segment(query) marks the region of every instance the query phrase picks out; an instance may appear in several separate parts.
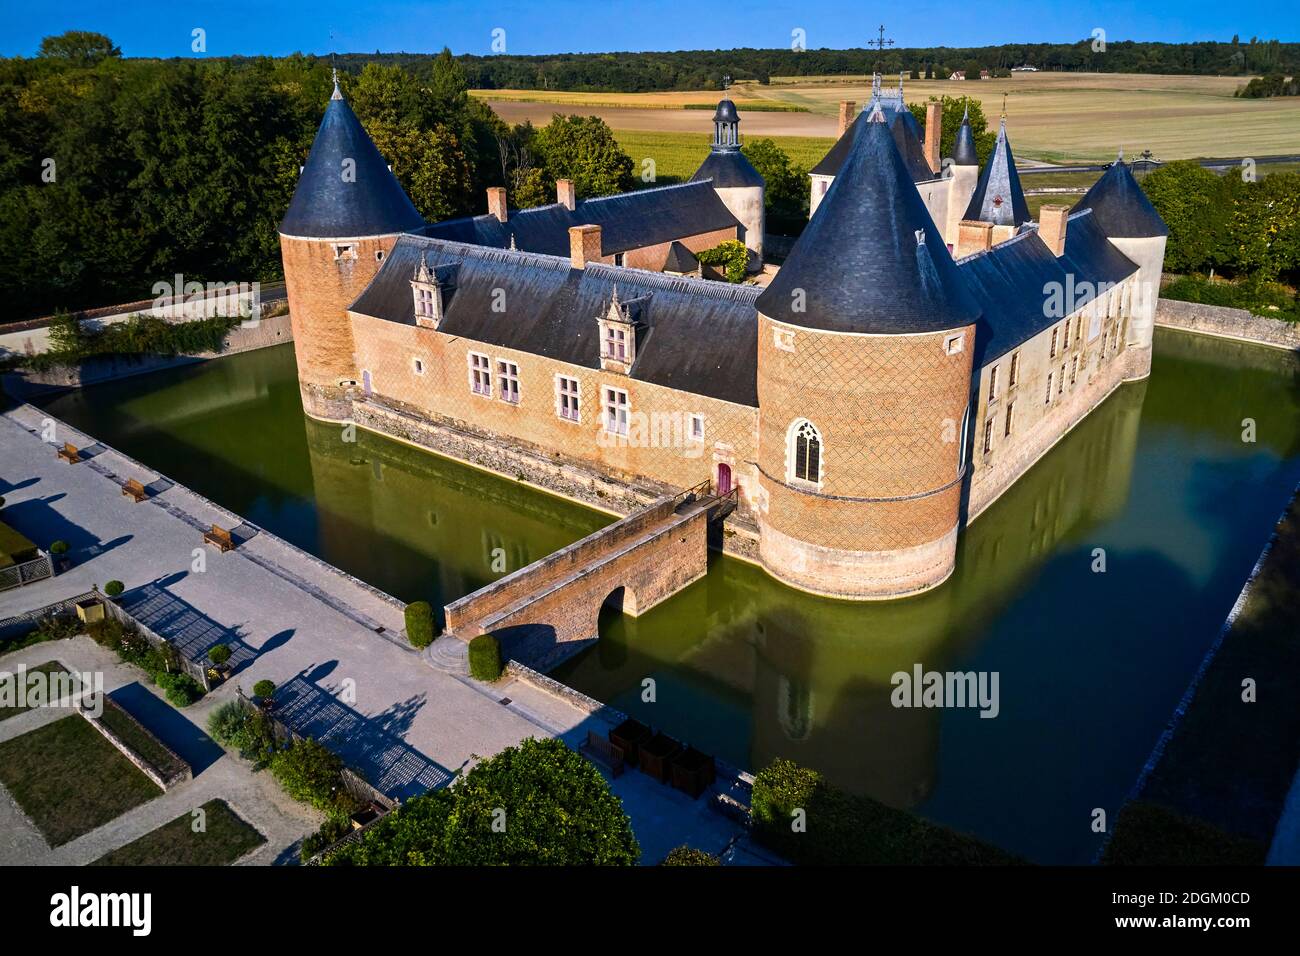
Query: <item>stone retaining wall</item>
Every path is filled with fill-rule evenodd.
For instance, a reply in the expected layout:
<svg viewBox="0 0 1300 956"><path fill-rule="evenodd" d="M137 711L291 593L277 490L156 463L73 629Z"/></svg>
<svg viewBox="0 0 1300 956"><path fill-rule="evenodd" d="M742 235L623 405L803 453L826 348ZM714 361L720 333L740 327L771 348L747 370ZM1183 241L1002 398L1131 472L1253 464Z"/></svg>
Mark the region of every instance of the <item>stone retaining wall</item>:
<svg viewBox="0 0 1300 956"><path fill-rule="evenodd" d="M1253 315L1247 310L1161 298L1157 304L1156 325L1197 333L1229 338L1290 350L1300 350L1300 324Z"/></svg>
<svg viewBox="0 0 1300 956"><path fill-rule="evenodd" d="M131 723L180 764L181 768L170 775L166 775L140 754L103 722L101 718L92 716L84 709L79 709L80 714L136 767L162 789L167 791L182 783L192 780L193 774L191 766L163 743L140 722L109 698L105 697L102 704L106 708L113 707L123 717Z"/></svg>

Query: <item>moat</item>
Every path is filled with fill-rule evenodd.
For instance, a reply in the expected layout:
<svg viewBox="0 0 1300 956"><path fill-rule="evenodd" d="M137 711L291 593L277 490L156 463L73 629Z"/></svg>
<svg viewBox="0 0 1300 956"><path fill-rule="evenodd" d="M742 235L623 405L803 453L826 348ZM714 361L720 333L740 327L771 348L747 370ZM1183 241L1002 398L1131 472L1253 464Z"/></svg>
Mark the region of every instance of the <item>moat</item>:
<svg viewBox="0 0 1300 956"><path fill-rule="evenodd" d="M1087 862L1100 842L1088 825L1097 806L1114 815L1219 628L1300 475L1300 363L1284 352L1158 330L1152 378L1115 393L962 535L954 578L933 592L903 601L867 605L823 600L788 589L746 563L714 555L706 578L638 620L606 613L600 643L560 667L553 676L741 766L758 769L780 755L820 769L834 782L971 832L1038 862ZM56 415L402 600L426 599L439 607L594 530L612 518L363 431L344 443L341 429L302 416L291 346L282 346L72 392L43 403ZM894 709L890 676L920 663L926 670L998 672L1000 715L980 720L979 710ZM1095 549L1105 549L1106 572L1094 574ZM1254 420L1255 442L1243 442L1243 419ZM654 702L642 699L645 679L653 678Z"/></svg>

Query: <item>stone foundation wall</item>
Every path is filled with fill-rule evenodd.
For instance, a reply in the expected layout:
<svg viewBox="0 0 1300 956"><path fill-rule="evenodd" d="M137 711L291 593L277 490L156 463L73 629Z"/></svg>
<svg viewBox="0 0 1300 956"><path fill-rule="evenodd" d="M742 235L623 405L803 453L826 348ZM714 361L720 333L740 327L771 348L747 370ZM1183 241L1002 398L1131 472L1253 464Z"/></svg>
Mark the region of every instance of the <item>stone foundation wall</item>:
<svg viewBox="0 0 1300 956"><path fill-rule="evenodd" d="M1156 325L1190 332L1234 339L1291 350L1300 350L1300 324L1257 316L1246 310L1162 298L1158 301L1156 312Z"/></svg>

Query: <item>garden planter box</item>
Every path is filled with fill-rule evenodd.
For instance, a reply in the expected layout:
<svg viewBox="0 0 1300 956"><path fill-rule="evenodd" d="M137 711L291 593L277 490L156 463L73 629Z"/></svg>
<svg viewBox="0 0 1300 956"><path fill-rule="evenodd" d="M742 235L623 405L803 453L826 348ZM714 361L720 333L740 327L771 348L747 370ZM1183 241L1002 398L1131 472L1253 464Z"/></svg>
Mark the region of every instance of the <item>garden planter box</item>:
<svg viewBox="0 0 1300 956"><path fill-rule="evenodd" d="M101 601L97 599L89 599L75 604L77 616L84 623L94 623L105 620L105 610Z"/></svg>
<svg viewBox="0 0 1300 956"><path fill-rule="evenodd" d="M672 758L681 750L680 742L660 732L639 748L640 770L662 783L668 783L670 779Z"/></svg>
<svg viewBox="0 0 1300 956"><path fill-rule="evenodd" d="M354 830L360 830L370 823L378 819L383 813L382 808L372 804L353 814L350 818L351 825Z"/></svg>
<svg viewBox="0 0 1300 956"><path fill-rule="evenodd" d="M635 719L628 718L608 734L609 742L623 751L626 763L632 766L637 766L639 762L639 748L649 741L653 735L651 729Z"/></svg>
<svg viewBox="0 0 1300 956"><path fill-rule="evenodd" d="M687 747L676 755L672 763L672 783L676 788L690 794L693 798L697 798L716 780L716 770L714 758L691 747Z"/></svg>

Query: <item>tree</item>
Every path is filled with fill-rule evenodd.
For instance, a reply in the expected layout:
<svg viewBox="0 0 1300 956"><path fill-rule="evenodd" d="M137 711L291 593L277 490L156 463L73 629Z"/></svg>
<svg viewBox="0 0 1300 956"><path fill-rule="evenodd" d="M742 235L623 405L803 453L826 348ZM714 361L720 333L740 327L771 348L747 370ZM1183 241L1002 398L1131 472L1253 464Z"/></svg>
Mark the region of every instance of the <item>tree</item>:
<svg viewBox="0 0 1300 956"><path fill-rule="evenodd" d="M1222 264L1221 249L1226 237L1228 209L1224 178L1192 161L1178 161L1167 164L1144 177L1142 188L1169 229L1166 253L1165 268L1172 272L1190 272L1203 271Z"/></svg>
<svg viewBox="0 0 1300 956"><path fill-rule="evenodd" d="M554 114L550 123L537 132L533 144L550 177L571 179L579 196L583 198L613 194L631 189L633 185L633 161L617 142L607 124L600 117Z"/></svg>
<svg viewBox="0 0 1300 956"><path fill-rule="evenodd" d="M938 98L942 105L941 121L940 154L942 158L951 156L963 116L969 111L969 120L979 162L983 165L991 153L996 141L996 132L991 131L979 100L974 98L942 96ZM923 128L926 121L927 103L909 103L908 108Z"/></svg>
<svg viewBox="0 0 1300 956"><path fill-rule="evenodd" d="M792 164L787 154L772 139L756 139L745 143L741 150L765 180L765 203L768 227L771 231L787 234L798 233L807 219L809 206L809 186L806 170Z"/></svg>
<svg viewBox="0 0 1300 956"><path fill-rule="evenodd" d="M121 58L121 49L113 44L109 37L96 32L71 30L58 35L43 38L39 47L38 55L42 57L65 60L80 66L91 66L108 57Z"/></svg>
<svg viewBox="0 0 1300 956"><path fill-rule="evenodd" d="M624 809L596 767L557 739L529 739L482 762L450 787L408 800L399 810L373 826L359 842L339 849L326 862L332 865L634 865L641 854Z"/></svg>

